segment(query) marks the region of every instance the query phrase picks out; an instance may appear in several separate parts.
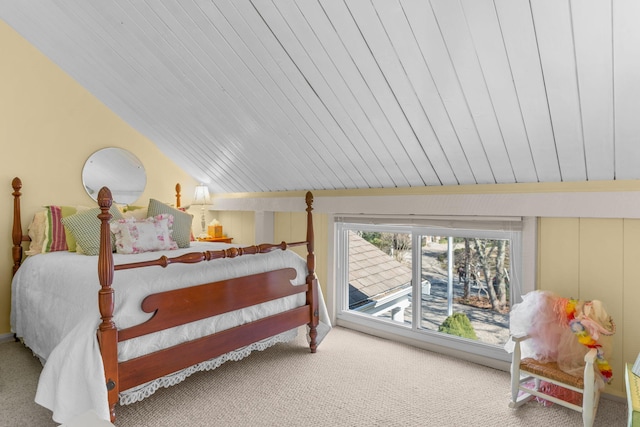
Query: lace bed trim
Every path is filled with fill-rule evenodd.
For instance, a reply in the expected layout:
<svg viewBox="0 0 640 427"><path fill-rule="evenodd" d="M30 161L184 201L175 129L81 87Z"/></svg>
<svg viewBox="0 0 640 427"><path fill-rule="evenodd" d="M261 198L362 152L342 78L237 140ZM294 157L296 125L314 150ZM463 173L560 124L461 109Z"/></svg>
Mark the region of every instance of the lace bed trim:
<svg viewBox="0 0 640 427"><path fill-rule="evenodd" d="M297 335L297 329L293 329L288 331L230 352L215 358L205 361L171 374L119 393L119 401L121 405L126 405L140 401L150 396L162 387L167 388L183 381L196 372L212 370L220 366L227 361L238 361L248 356L255 350L262 351L278 343L287 342L293 340Z"/></svg>

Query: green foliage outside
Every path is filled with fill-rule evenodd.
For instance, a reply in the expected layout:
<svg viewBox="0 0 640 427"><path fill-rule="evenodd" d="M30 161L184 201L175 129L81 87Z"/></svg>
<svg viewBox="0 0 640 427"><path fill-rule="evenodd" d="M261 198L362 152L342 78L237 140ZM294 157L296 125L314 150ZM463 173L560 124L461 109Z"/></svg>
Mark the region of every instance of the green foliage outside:
<svg viewBox="0 0 640 427"><path fill-rule="evenodd" d="M399 261L404 260L404 254L411 251L411 234L407 233L393 233L361 231L357 233L365 240L369 242L388 254L394 257Z"/></svg>
<svg viewBox="0 0 640 427"><path fill-rule="evenodd" d="M363 239L371 243L379 248L383 247L382 237L382 233L378 232L374 232L360 231L359 233Z"/></svg>
<svg viewBox="0 0 640 427"><path fill-rule="evenodd" d="M455 313L446 318L444 322L439 327L438 331L448 334L476 340L478 339L469 319L464 313Z"/></svg>

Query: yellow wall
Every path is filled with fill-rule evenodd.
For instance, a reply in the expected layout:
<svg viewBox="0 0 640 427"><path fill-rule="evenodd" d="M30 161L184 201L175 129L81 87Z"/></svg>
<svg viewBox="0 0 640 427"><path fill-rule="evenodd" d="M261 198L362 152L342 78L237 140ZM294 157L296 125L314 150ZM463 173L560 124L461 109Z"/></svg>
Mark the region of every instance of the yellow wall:
<svg viewBox="0 0 640 427"><path fill-rule="evenodd" d="M251 211L213 211L209 213L211 219L216 219L223 225L223 234L233 238L232 243L243 246L253 245L254 244L264 242L255 242L255 214Z"/></svg>
<svg viewBox="0 0 640 427"><path fill-rule="evenodd" d="M25 228L40 205L47 204L94 205L82 186L81 173L85 160L96 150L107 147L120 147L128 149L142 161L147 173L147 186L140 200L145 202L151 197L173 203L175 183L180 181L184 195L192 195L197 183L163 154L147 139L135 131L4 23L0 21L0 106L0 139L3 155L0 159L1 204L4 214L0 215L0 306L0 334L9 333L11 265L11 223L13 203L11 181L17 175L23 180L22 220Z"/></svg>
<svg viewBox="0 0 640 427"><path fill-rule="evenodd" d="M637 329L640 324L640 288L637 268L640 258L640 249L637 243L640 239L640 220L635 219L540 218L539 223L539 239L538 288L553 291L563 296L586 300L597 299L603 301L608 312L618 327L613 340L613 355L609 361L612 366L615 378L606 391L613 394L624 395L623 363L634 362L640 351L640 334Z"/></svg>
<svg viewBox="0 0 640 427"><path fill-rule="evenodd" d="M314 213L313 216L314 240L314 250L316 261L315 271L324 296L327 296L328 264L327 253L329 232L328 227L328 218L326 214ZM303 212L280 212L275 214L274 223L274 242L279 242L283 241L292 243L306 240L307 214ZM307 254L306 246L293 248L293 250L305 259Z"/></svg>

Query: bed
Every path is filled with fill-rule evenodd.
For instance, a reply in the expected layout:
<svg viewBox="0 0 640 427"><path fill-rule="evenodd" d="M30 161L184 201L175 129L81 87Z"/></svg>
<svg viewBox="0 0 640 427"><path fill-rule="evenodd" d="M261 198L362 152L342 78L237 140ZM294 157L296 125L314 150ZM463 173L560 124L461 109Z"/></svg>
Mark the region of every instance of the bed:
<svg viewBox="0 0 640 427"><path fill-rule="evenodd" d="M62 423L88 410L94 410L103 418L114 421L116 404L129 404L147 397L159 388L179 383L194 372L213 369L228 360L239 360L255 350L263 350L276 343L294 339L299 328L306 325L310 352L315 353L318 344L331 327L314 269L315 264L311 193L306 194L307 229L306 240L298 242L236 247L227 244L192 242L186 247L169 250L128 254L114 253L111 219L114 212L110 190L105 187L99 191L96 227L99 232L97 256L89 256L62 250L23 258L23 244L32 240L24 233L20 218L21 179L15 178L12 183L14 200L12 309L11 318L12 330L44 363L35 401L52 410L54 420ZM296 246L307 246L306 260L287 249ZM179 208L180 193L177 185L177 204Z"/></svg>

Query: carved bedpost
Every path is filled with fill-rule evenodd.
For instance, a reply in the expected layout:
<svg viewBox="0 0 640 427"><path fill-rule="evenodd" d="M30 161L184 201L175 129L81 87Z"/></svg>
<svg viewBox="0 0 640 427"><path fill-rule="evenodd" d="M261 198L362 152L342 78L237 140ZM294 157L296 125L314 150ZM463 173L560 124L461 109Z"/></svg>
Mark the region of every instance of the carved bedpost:
<svg viewBox="0 0 640 427"><path fill-rule="evenodd" d="M119 390L118 377L117 342L117 329L113 321L114 301L114 291L111 286L113 281L114 265L111 242L111 235L109 222L111 218L109 211L112 204L112 196L109 188L103 187L98 193L98 202L101 212L98 216L101 222L100 229L100 247L98 261L98 275L101 287L98 294L98 303L102 321L99 327L97 334L103 360L111 421L115 421L115 406L117 402Z"/></svg>
<svg viewBox="0 0 640 427"><path fill-rule="evenodd" d="M180 208L181 206L181 187L180 183L177 183L175 187L176 195L176 208Z"/></svg>
<svg viewBox="0 0 640 427"><path fill-rule="evenodd" d="M12 251L13 265L12 276L16 273L21 264L22 258L23 257L22 240L23 235L22 231L20 205L20 200L22 184L21 180L16 176L12 181L14 204L12 239L13 244Z"/></svg>
<svg viewBox="0 0 640 427"><path fill-rule="evenodd" d="M311 320L309 326L310 349L312 353L316 353L317 345L316 339L317 337L317 326L319 321L318 285L315 270L314 236L312 212L313 196L311 192L307 192L305 199L307 206L306 210L307 214L307 234L306 238L307 244L307 258L308 274L306 281L310 288L307 294L307 303L310 307L311 311Z"/></svg>

